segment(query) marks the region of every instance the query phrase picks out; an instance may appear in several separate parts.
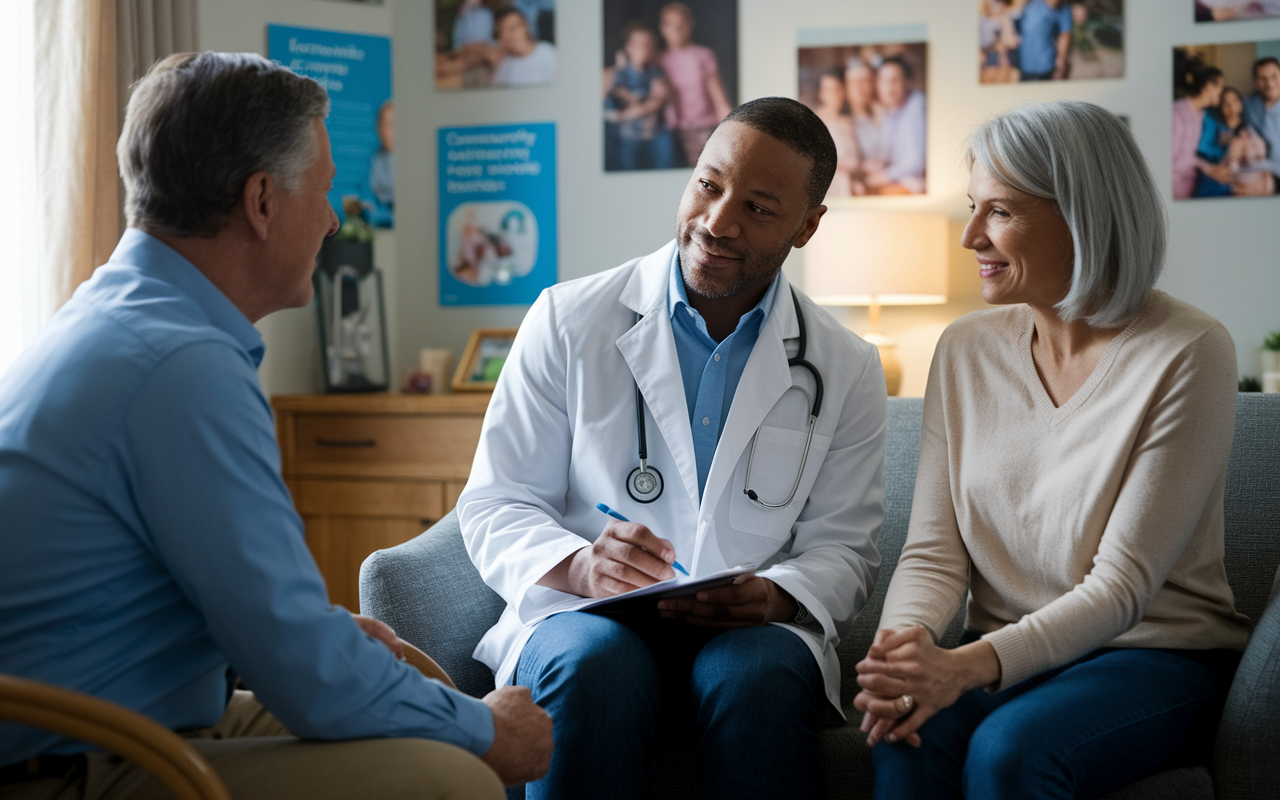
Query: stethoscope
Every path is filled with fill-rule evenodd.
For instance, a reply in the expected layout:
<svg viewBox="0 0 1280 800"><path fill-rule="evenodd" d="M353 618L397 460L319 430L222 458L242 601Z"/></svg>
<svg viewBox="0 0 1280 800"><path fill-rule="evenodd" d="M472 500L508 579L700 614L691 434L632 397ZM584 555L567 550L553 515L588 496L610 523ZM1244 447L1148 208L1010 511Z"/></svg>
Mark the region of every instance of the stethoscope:
<svg viewBox="0 0 1280 800"><path fill-rule="evenodd" d="M823 381L816 367L804 358L807 342L807 334L804 318L796 292L792 287L791 294L797 317L799 332L799 343L796 355L788 360L788 368L799 367L807 369L815 380L815 390L812 396L802 387L794 384L787 390L800 391L808 400L810 412L806 443L801 462L791 489L785 500L780 503L766 503L751 486L751 476L759 428L753 436L744 481L744 494L761 507L772 509L783 508L791 503L797 492L803 475L823 397ZM635 391L639 458L639 466L629 473L626 483L628 493L632 499L639 503L645 504L655 502L664 492L664 481L660 472L647 464L647 440L643 397L637 382Z"/></svg>

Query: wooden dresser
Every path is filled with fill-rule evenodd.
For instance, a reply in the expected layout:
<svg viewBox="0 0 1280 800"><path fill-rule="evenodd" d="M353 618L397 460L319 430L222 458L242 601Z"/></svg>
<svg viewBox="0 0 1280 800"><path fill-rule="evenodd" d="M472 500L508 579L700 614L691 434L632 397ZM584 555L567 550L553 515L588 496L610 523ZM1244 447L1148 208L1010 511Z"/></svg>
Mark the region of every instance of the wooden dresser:
<svg viewBox="0 0 1280 800"><path fill-rule="evenodd" d="M441 395L359 394L277 396L272 398L282 459L282 473L306 529L306 540L328 585L331 602L354 611L358 609L358 572L364 558L377 549L390 547L415 537L453 508L468 476L490 394Z"/></svg>

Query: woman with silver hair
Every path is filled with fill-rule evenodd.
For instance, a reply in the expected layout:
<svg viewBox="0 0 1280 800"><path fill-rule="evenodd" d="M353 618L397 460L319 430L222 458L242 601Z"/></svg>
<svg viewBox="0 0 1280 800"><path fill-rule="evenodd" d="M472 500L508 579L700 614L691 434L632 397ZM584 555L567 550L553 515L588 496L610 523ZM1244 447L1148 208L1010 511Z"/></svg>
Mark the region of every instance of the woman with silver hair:
<svg viewBox="0 0 1280 800"><path fill-rule="evenodd" d="M1057 102L1023 106L983 123L969 142L971 216L961 243L976 254L984 299L999 308L969 314L948 327L936 349L925 398L920 459L908 536L887 594L875 642L859 666L857 706L874 752L876 797L1091 797L1110 791L1158 770L1175 757L1207 758L1214 729L1249 631L1249 620L1235 612L1223 565L1223 490L1234 425L1236 382L1234 345L1220 322L1154 288L1165 257L1165 218L1157 187L1132 135L1117 117L1089 103ZM952 651L936 645L968 591L966 634Z"/></svg>

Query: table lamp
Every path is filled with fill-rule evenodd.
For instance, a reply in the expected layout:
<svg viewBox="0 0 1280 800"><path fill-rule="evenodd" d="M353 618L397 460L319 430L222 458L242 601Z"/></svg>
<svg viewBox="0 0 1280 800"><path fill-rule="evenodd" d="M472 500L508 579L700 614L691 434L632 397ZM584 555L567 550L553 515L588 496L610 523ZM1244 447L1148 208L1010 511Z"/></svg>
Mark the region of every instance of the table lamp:
<svg viewBox="0 0 1280 800"><path fill-rule="evenodd" d="M941 215L909 214L832 210L825 215L817 232L803 250L805 290L817 304L827 306L869 306L869 329L862 337L878 347L885 374L888 394L896 395L900 389L902 373L894 343L879 331L881 306L940 304L947 301L948 221Z"/></svg>

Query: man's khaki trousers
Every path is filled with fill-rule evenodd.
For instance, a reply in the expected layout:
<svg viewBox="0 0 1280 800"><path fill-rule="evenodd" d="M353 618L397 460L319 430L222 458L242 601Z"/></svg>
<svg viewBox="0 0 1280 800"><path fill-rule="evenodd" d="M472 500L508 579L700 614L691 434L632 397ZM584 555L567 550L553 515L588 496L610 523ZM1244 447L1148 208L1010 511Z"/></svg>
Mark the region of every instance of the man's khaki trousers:
<svg viewBox="0 0 1280 800"><path fill-rule="evenodd" d="M207 760L235 800L332 800L355 798L446 800L503 800L505 793L498 776L473 754L450 744L411 738L322 742L296 739L248 692L236 691L221 721L214 727L185 734L191 746ZM0 798L10 800L172 800L173 796L160 782L130 762L106 753L89 753L83 766L75 766L65 778L42 778L0 787Z"/></svg>

